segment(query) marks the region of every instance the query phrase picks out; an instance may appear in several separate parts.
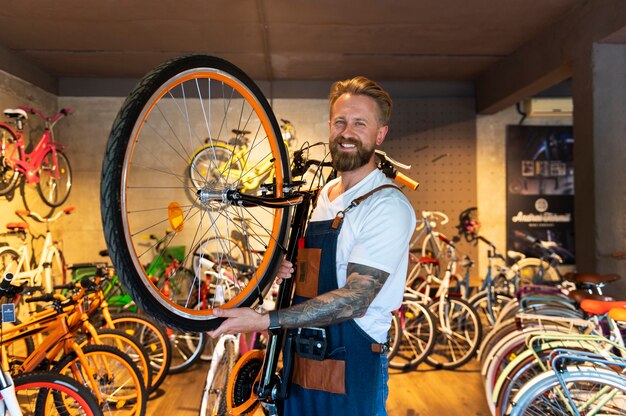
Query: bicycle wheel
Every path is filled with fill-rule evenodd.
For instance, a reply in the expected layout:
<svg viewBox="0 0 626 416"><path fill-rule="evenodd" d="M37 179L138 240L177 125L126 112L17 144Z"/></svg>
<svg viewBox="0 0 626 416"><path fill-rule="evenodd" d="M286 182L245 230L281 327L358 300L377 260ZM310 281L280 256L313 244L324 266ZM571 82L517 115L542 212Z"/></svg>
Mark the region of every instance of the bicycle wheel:
<svg viewBox="0 0 626 416"><path fill-rule="evenodd" d="M524 284L552 284L560 282L561 279L556 269L550 266L550 264L540 259L528 257L517 261L511 269L515 270L517 265L519 276L519 282L520 286Z"/></svg>
<svg viewBox="0 0 626 416"><path fill-rule="evenodd" d="M526 415L560 415L585 414L624 415L626 402L626 380L624 376L608 369L593 367L578 366L569 368L561 375L578 413L574 413L562 387L553 371L546 372L535 378L520 390L513 400L514 406L509 408L511 416Z"/></svg>
<svg viewBox="0 0 626 416"><path fill-rule="evenodd" d="M220 181L223 176L231 177L231 181L237 180L243 169L244 161L237 157L234 157L234 148L226 143L214 143L202 147L196 151L189 165L188 174L194 188L194 193L202 189L207 183Z"/></svg>
<svg viewBox="0 0 626 416"><path fill-rule="evenodd" d="M70 353L62 358L51 371L69 376L93 388L90 379L89 372L93 372L93 378L103 401L102 406L107 415L130 415L141 416L145 415L147 402L147 393L139 370L130 357L113 347L102 345L89 345L82 348L88 368L84 366L75 352Z"/></svg>
<svg viewBox="0 0 626 416"><path fill-rule="evenodd" d="M144 267L149 261L150 252L140 247L140 237L147 233L162 235L166 226L175 231L164 245L194 247L207 236L229 236L231 229L248 233L249 240L258 242L266 250L251 279L235 279L241 290L224 307L252 306L267 291L281 262L289 224L290 209L262 207L236 200L243 180L225 175L216 180L208 180L190 201L187 195L185 176L196 148L203 146L207 137L211 145L219 140L224 141L231 127L252 131L251 142L241 159L247 163L241 175L255 175L256 170L270 170L275 174L268 179L272 183L267 195L282 197L284 185L290 181L288 158L277 122L268 103L252 80L235 66L218 58L195 55L166 62L147 75L127 98L114 123L105 154L101 190L102 215L109 252L117 270L125 270L121 277L129 293L144 310L166 325L184 330L201 332L216 328L222 320L213 317L212 308L197 310L194 303L179 305L160 292L147 275ZM236 219L246 218L254 223L256 231L244 229ZM264 190L254 189L247 194L261 195ZM191 285L196 291L200 285Z"/></svg>
<svg viewBox="0 0 626 416"><path fill-rule="evenodd" d="M236 363L235 346L231 340L227 339L223 341L223 348L217 347L213 357L212 363L204 386L199 416L206 416L223 415L227 414L227 386L230 374Z"/></svg>
<svg viewBox="0 0 626 416"><path fill-rule="evenodd" d="M15 166L11 159L18 159L19 157L16 138L12 132L4 126L0 126L0 196L8 194L16 188L20 174L15 168Z"/></svg>
<svg viewBox="0 0 626 416"><path fill-rule="evenodd" d="M404 371L415 369L419 364L423 362L428 355L433 350L437 336L436 321L431 312L421 304L414 301L405 301L399 310L394 314L389 338L392 343L387 356L389 360L389 368L398 369Z"/></svg>
<svg viewBox="0 0 626 416"><path fill-rule="evenodd" d="M153 391L152 386L152 371L149 360L149 355L147 351L139 342L136 338L119 329L102 328L97 330L97 334L101 345L106 345L114 347L126 354L131 358L141 373L147 392L150 393Z"/></svg>
<svg viewBox="0 0 626 416"><path fill-rule="evenodd" d="M495 293L488 293L489 289L485 289L471 297L468 302L473 309L477 312L480 319L483 332L488 332L495 324L504 306L510 302L512 298L506 295ZM491 295L491 299L487 298Z"/></svg>
<svg viewBox="0 0 626 416"><path fill-rule="evenodd" d="M18 252L14 249L10 247L0 247L0 279L2 279L6 273L11 273L15 275L18 271L18 265L20 256Z"/></svg>
<svg viewBox="0 0 626 416"><path fill-rule="evenodd" d="M57 207L63 204L68 198L72 184L72 176L70 163L66 156L59 150L53 151L51 148L44 156L42 160L39 172L39 181L37 185L38 192L43 201L51 207Z"/></svg>
<svg viewBox="0 0 626 416"><path fill-rule="evenodd" d="M14 376L13 380L17 401L21 411L25 415L48 416L101 416L102 412L95 397L90 390L73 379L62 375L42 372L30 372Z"/></svg>
<svg viewBox="0 0 626 416"><path fill-rule="evenodd" d="M482 332L480 320L477 314L466 301L458 298L448 297L444 303L441 316L439 299L428 306L436 318L438 333L435 346L430 354L426 357L425 362L435 368L455 369L467 363L475 354L480 344Z"/></svg>
<svg viewBox="0 0 626 416"><path fill-rule="evenodd" d="M49 263L50 265L50 270L51 280L53 285L63 285L67 283L67 268L63 252L59 249L55 248L52 252ZM52 291L53 287L50 287L51 291ZM45 271L45 265L44 268Z"/></svg>
<svg viewBox="0 0 626 416"><path fill-rule="evenodd" d="M167 330L172 352L172 360L170 365L169 372L173 374L182 372L186 370L199 360L206 345L208 336L207 334L202 332L198 333L186 332L175 329L169 328Z"/></svg>
<svg viewBox="0 0 626 416"><path fill-rule="evenodd" d="M152 381L150 391L155 391L163 382L168 373L172 358L172 353L171 348L166 331L162 326L148 317L137 313L128 312L118 314L111 316L113 327L135 337L148 353L150 366L152 369Z"/></svg>
<svg viewBox="0 0 626 416"><path fill-rule="evenodd" d="M193 249L192 268L194 275L205 276L208 271L218 269L222 266L232 268L243 265L249 265L249 257L239 242L231 238L218 236L216 237L210 237L197 244Z"/></svg>

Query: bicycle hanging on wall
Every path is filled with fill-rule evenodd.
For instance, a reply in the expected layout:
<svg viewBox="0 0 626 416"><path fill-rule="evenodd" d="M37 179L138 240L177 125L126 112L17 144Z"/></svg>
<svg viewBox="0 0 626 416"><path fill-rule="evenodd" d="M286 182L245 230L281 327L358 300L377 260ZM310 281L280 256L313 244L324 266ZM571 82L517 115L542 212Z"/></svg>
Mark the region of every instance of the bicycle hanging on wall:
<svg viewBox="0 0 626 416"><path fill-rule="evenodd" d="M63 204L68 198L72 184L72 176L70 164L68 159L62 150L64 146L55 140L54 127L59 120L71 114L73 109L63 108L55 115L47 117L38 109L27 107L20 107L16 109L4 109L4 115L11 120L7 122L0 122L0 195L9 195L20 183L23 178L22 194L26 205L26 185L36 185L40 199L49 207L53 209ZM44 130L39 140L33 144L32 150L28 151L24 133L24 123L28 118L29 114L38 116L44 123Z"/></svg>
<svg viewBox="0 0 626 416"><path fill-rule="evenodd" d="M106 240L112 260L131 296L148 312L166 325L189 331L207 331L218 327L222 320L212 315L213 307L249 307L261 303L275 277L284 255L295 264L298 238L304 234L310 207L316 194L315 190L301 190L302 181L292 180L292 169L277 120L261 91L247 75L231 63L215 57L191 55L163 63L144 77L127 98L114 122L105 154L101 190L101 207ZM241 270L232 262L222 262L232 276L233 294L228 300L215 294L202 309L197 307L203 277L198 267L187 297L174 302L153 283L145 268L147 252L141 248L140 239L145 233L158 234L165 226L175 231L164 244L193 247L209 236L229 238L234 229L263 250L258 262ZM284 396L287 383L280 384L276 374L278 356L285 334L271 335L263 364L241 358L233 378L238 396L228 395L229 407L236 414L247 413L246 406L256 406L259 401L272 402ZM186 176L196 148L226 140L232 129L250 132L246 153L237 155L239 160L245 160L246 172L234 168L218 154L205 161L206 168L198 172L193 185ZM242 175L259 165L271 163L272 177L258 187L243 191ZM379 153L380 168L399 182L414 189L418 184L395 170L391 158ZM290 304L292 283L289 279L280 286L277 307L286 307ZM302 175L311 165L306 163L307 149L301 150L295 172ZM245 218L255 226L245 226L241 218ZM190 265L192 254L188 253L185 262ZM247 371L252 366L257 372Z"/></svg>

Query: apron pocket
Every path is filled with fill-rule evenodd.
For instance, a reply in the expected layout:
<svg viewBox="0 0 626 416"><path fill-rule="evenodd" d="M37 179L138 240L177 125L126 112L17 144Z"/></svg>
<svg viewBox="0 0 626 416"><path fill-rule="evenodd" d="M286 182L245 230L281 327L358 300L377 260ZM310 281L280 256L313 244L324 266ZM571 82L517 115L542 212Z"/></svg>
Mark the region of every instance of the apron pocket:
<svg viewBox="0 0 626 416"><path fill-rule="evenodd" d="M321 361L313 360L301 357L296 354L294 356L294 368L292 381L304 388L338 394L346 394L345 383L345 361L342 360L328 359Z"/></svg>
<svg viewBox="0 0 626 416"><path fill-rule="evenodd" d="M317 248L302 248L298 250L297 267L297 274L295 284L295 291L296 295L306 298L315 298L318 294L318 284L320 268L321 254L321 249Z"/></svg>

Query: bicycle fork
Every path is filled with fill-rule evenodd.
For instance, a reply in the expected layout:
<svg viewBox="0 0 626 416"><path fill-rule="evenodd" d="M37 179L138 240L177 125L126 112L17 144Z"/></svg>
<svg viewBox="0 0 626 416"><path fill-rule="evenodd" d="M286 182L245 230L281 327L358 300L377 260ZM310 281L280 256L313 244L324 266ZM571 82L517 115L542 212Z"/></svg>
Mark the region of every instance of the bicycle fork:
<svg viewBox="0 0 626 416"><path fill-rule="evenodd" d="M262 402L268 403L270 412L277 411L274 402L285 400L288 396L288 389L290 381L292 358L292 334L284 329L276 333L270 335L258 385L255 388L255 392ZM315 195L305 194L302 203L297 205L292 221L288 244L285 258L293 264L295 270L292 276L297 275L297 257L299 241L303 235L308 218L309 208ZM275 309L282 309L290 306L293 293L295 277L283 280L279 287L278 298ZM276 372L278 360L284 342L282 375L278 376Z"/></svg>

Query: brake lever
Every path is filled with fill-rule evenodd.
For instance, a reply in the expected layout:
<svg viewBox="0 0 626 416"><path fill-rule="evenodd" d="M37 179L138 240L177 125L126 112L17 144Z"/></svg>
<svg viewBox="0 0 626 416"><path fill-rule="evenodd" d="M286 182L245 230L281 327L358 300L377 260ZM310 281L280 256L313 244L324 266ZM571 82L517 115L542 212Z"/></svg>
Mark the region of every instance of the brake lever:
<svg viewBox="0 0 626 416"><path fill-rule="evenodd" d="M388 162L393 165L397 167L405 170L409 170L411 169L411 165L407 165L397 161L386 154L387 153L381 150L377 149L375 151L376 155L380 158L382 162Z"/></svg>

